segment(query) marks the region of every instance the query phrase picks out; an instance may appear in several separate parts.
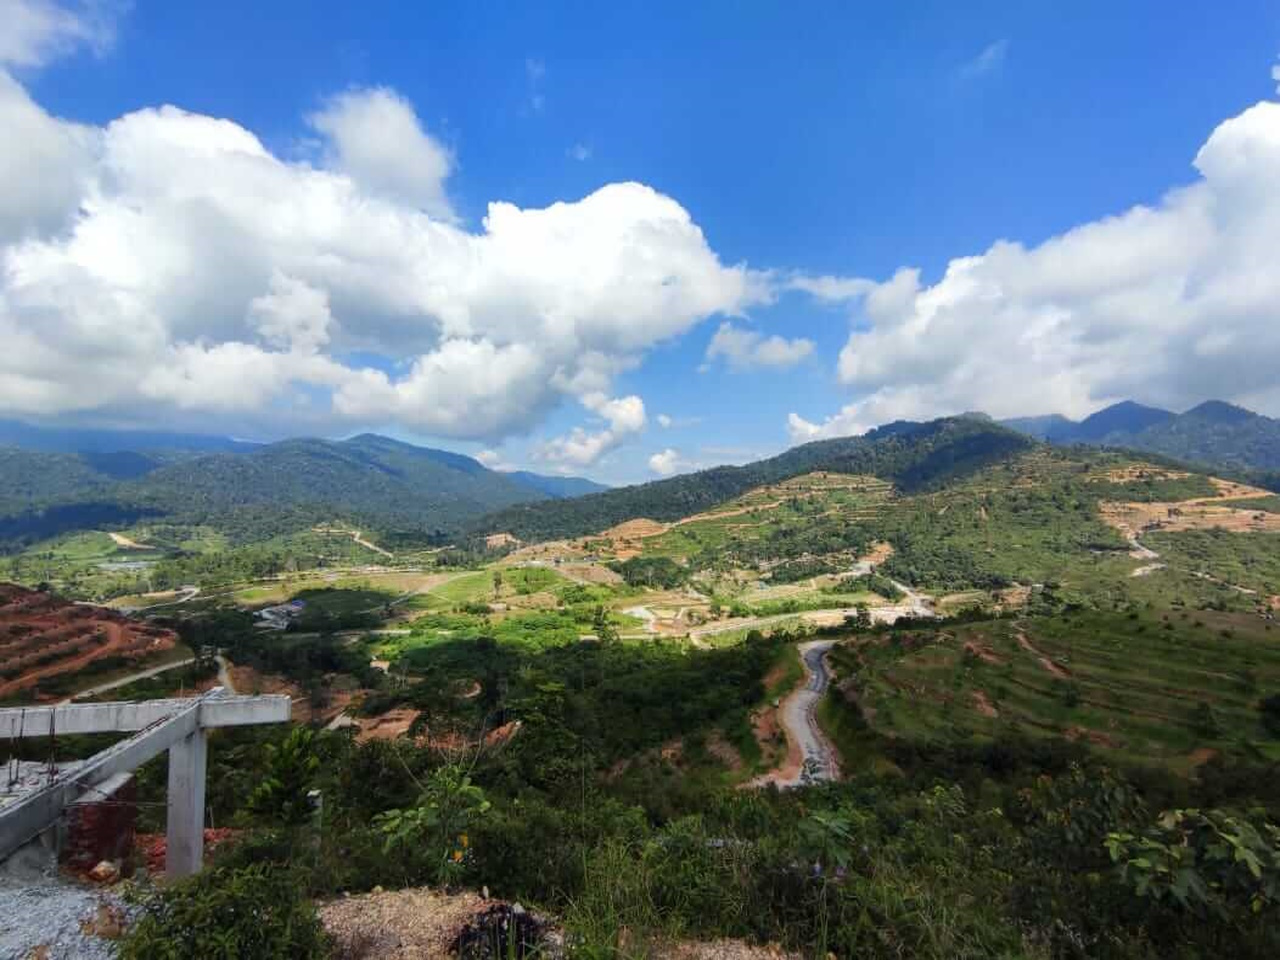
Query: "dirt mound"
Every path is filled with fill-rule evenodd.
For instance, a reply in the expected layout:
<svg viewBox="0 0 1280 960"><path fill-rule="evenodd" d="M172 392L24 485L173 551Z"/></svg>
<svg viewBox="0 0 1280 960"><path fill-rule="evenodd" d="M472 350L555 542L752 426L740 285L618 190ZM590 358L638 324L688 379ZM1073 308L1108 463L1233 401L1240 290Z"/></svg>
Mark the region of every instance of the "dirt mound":
<svg viewBox="0 0 1280 960"><path fill-rule="evenodd" d="M380 958L384 960L418 960L451 956L459 936L478 916L497 903L472 892L449 894L423 888L414 888L391 892L376 890L372 893L340 899L320 906L319 915L326 930L334 939L340 956Z"/></svg>
<svg viewBox="0 0 1280 960"><path fill-rule="evenodd" d="M508 546L519 546L522 542L512 534L504 532L492 534L485 537L485 544L487 549L499 549Z"/></svg>

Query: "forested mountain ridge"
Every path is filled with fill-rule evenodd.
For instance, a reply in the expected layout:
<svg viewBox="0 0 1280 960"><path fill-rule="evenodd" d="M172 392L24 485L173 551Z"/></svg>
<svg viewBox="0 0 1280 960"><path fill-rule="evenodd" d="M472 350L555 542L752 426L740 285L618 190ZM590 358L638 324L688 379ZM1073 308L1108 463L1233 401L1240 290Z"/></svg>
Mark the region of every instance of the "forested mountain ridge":
<svg viewBox="0 0 1280 960"><path fill-rule="evenodd" d="M243 452L220 452L171 458L142 452L93 450L79 453L59 453L0 447L0 539L13 547L72 530L131 523L142 517L187 524L206 524L226 532L234 542L252 541L335 520L357 523L381 532L436 537L494 509L554 496L557 486L572 485L574 478L517 477L491 470L471 457L367 434L342 441L299 439L250 446Z"/></svg>
<svg viewBox="0 0 1280 960"><path fill-rule="evenodd" d="M1079 423L1058 415L1016 418L1000 421L1004 426L1051 443L1082 443L1120 447L1161 454L1181 460L1219 467L1253 470L1280 470L1280 421L1225 402L1211 400L1181 414L1126 401L1101 410Z"/></svg>
<svg viewBox="0 0 1280 960"><path fill-rule="evenodd" d="M476 526L477 532L508 532L527 541L586 535L637 517L670 522L723 503L755 487L818 471L877 476L908 492L925 489L968 474L1034 446L1034 440L980 417L953 417L922 423L902 421L882 426L862 436L812 441L771 458L740 466L723 466L629 487L620 488L573 499L515 506L486 517Z"/></svg>

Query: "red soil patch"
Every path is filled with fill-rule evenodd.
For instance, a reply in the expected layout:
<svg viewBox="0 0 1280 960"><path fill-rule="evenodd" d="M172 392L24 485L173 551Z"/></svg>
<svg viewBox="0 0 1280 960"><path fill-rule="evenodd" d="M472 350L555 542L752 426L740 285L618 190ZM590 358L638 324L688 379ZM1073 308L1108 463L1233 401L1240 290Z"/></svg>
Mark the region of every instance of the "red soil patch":
<svg viewBox="0 0 1280 960"><path fill-rule="evenodd" d="M1031 644L1024 633L1018 632L1017 639L1019 644L1022 649L1036 656L1039 662L1044 669L1056 678L1061 679L1070 679L1070 672L1055 663Z"/></svg>
<svg viewBox="0 0 1280 960"><path fill-rule="evenodd" d="M993 665L1000 665L1005 662L998 656L985 644L975 641L970 640L965 642L963 646L964 651L976 657L985 663Z"/></svg>
<svg viewBox="0 0 1280 960"><path fill-rule="evenodd" d="M164 833L157 834L137 834L135 841L135 850L150 875L162 874L165 869L167 856L167 840ZM203 832L204 851L207 856L221 846L239 837L244 831L228 828L206 828Z"/></svg>
<svg viewBox="0 0 1280 960"><path fill-rule="evenodd" d="M358 719L359 731L356 735L357 741L362 743L372 740L393 740L407 735L413 723L420 715L419 711L407 708L398 708L374 717Z"/></svg>
<svg viewBox="0 0 1280 960"><path fill-rule="evenodd" d="M11 584L0 585L0 698L38 684L41 679L80 670L99 660L119 657L133 662L173 648L179 638L171 631L145 622L132 620L117 612L106 608L68 602L52 596Z"/></svg>
<svg viewBox="0 0 1280 960"><path fill-rule="evenodd" d="M522 721L516 720L502 725L489 732L485 737L485 745L491 747L505 745L517 734L522 725Z"/></svg>
<svg viewBox="0 0 1280 960"><path fill-rule="evenodd" d="M999 717L999 713L986 695L984 691L978 690L974 690L972 694L975 709L983 716L989 718L994 719Z"/></svg>
<svg viewBox="0 0 1280 960"><path fill-rule="evenodd" d="M890 543L883 541L878 541L873 543L870 551L865 555L858 558L858 562L865 562L878 566L894 554L894 547Z"/></svg>
<svg viewBox="0 0 1280 960"><path fill-rule="evenodd" d="M1195 750L1188 756L1193 767L1198 767L1218 756L1219 752L1213 748L1203 747Z"/></svg>
<svg viewBox="0 0 1280 960"><path fill-rule="evenodd" d="M1085 740L1092 744L1112 749L1118 748L1121 744L1118 740L1103 732L1079 726L1071 726L1064 733L1065 738L1071 741Z"/></svg>

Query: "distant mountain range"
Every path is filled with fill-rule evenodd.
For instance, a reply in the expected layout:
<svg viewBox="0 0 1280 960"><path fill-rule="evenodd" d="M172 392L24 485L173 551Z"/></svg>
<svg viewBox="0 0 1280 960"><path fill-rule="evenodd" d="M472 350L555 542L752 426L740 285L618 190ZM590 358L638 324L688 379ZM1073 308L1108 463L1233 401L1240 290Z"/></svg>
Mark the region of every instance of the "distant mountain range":
<svg viewBox="0 0 1280 960"><path fill-rule="evenodd" d="M1280 421L1222 401L1205 402L1181 414L1128 401L1118 403L1098 411L1079 422L1057 415L1008 419L1000 422L1005 426L1036 438L1059 444L1079 443L1120 447L1157 453L1181 460L1214 466L1251 470L1280 470Z"/></svg>
<svg viewBox="0 0 1280 960"><path fill-rule="evenodd" d="M334 520L361 524L376 531L417 536L441 534L486 513L519 503L576 495L608 489L587 479L490 470L472 457L367 434L340 441L301 438L262 445L188 434L43 429L9 422L0 425L0 542L11 546L72 530L149 518L175 523L212 525L239 541L256 540Z"/></svg>

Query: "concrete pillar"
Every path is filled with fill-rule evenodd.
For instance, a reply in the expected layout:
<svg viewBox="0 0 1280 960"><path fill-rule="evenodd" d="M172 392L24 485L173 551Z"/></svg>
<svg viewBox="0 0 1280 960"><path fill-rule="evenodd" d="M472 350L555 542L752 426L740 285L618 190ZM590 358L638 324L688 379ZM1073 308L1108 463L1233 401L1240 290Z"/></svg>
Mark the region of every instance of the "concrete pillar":
<svg viewBox="0 0 1280 960"><path fill-rule="evenodd" d="M169 764L167 810L167 839L166 874L171 877L182 877L198 872L202 865L207 747L207 733L201 728L169 748Z"/></svg>

